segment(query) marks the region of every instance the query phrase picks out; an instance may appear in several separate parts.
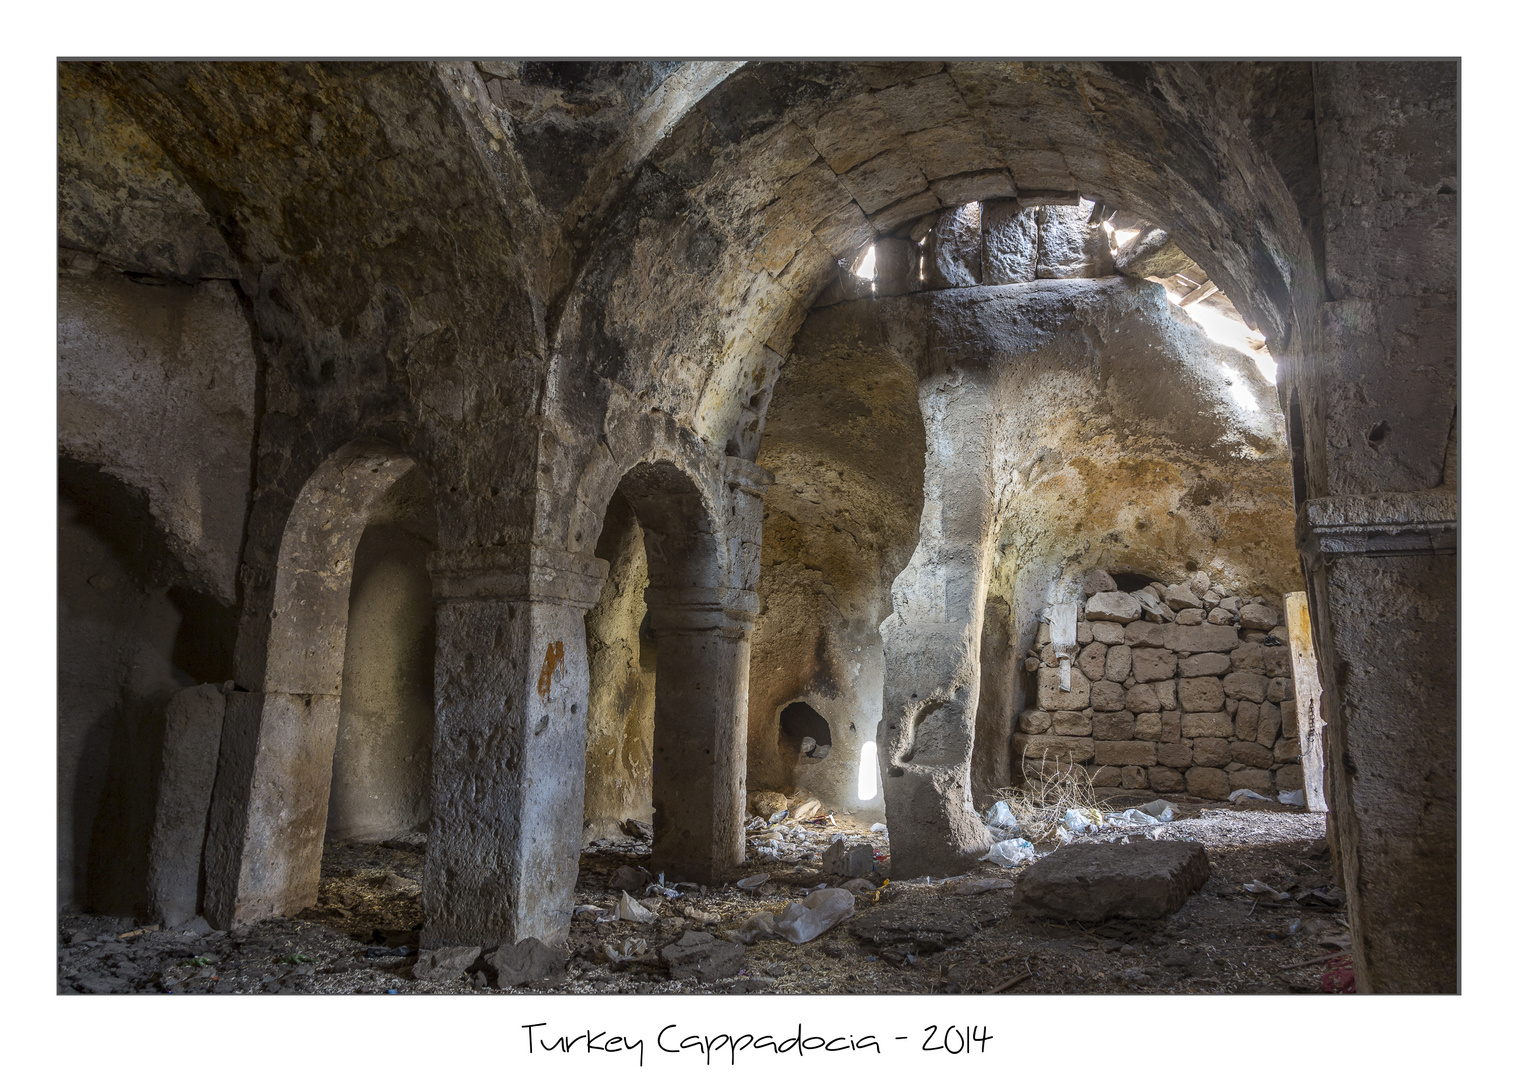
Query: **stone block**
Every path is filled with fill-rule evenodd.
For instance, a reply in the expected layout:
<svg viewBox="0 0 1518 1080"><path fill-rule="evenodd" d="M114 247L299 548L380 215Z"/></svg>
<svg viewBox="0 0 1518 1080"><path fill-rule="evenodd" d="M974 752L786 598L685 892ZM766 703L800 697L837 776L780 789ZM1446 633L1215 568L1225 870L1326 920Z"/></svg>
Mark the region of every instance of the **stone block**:
<svg viewBox="0 0 1518 1080"><path fill-rule="evenodd" d="M973 286L980 283L982 267L980 204L970 203L941 214L923 245L925 284L930 289Z"/></svg>
<svg viewBox="0 0 1518 1080"><path fill-rule="evenodd" d="M1247 788L1259 794L1270 796L1275 794L1277 790L1273 773L1269 770L1249 768L1243 768L1228 774L1234 790Z"/></svg>
<svg viewBox="0 0 1518 1080"><path fill-rule="evenodd" d="M1271 678L1282 677L1289 677L1292 673L1290 646L1275 646L1261 645L1264 663L1264 674Z"/></svg>
<svg viewBox="0 0 1518 1080"><path fill-rule="evenodd" d="M1210 624L1229 626L1234 622L1235 616L1221 607L1213 607L1208 613L1206 621Z"/></svg>
<svg viewBox="0 0 1518 1080"><path fill-rule="evenodd" d="M1094 761L1100 765L1133 765L1148 766L1156 764L1156 747L1154 743L1134 741L1095 741L1094 746Z"/></svg>
<svg viewBox="0 0 1518 1080"><path fill-rule="evenodd" d="M1281 792L1299 790L1304 790L1304 775L1302 765L1294 763L1282 765L1275 769L1274 776L1277 790Z"/></svg>
<svg viewBox="0 0 1518 1080"><path fill-rule="evenodd" d="M1294 738L1281 738L1274 744L1274 763L1288 764L1300 761L1301 751L1299 740Z"/></svg>
<svg viewBox="0 0 1518 1080"><path fill-rule="evenodd" d="M1040 710L1027 710L1020 715L1018 727L1019 731L1029 734L1041 734L1049 730L1051 723L1051 714Z"/></svg>
<svg viewBox="0 0 1518 1080"><path fill-rule="evenodd" d="M1260 716L1256 733L1256 741L1267 747L1272 747L1279 736L1280 728L1280 716L1278 707L1268 702L1260 705Z"/></svg>
<svg viewBox="0 0 1518 1080"><path fill-rule="evenodd" d="M483 955L480 966L492 987L501 988L557 981L564 975L568 959L567 950L549 946L533 936L521 942L500 947Z"/></svg>
<svg viewBox="0 0 1518 1080"><path fill-rule="evenodd" d="M1171 768L1181 770L1189 768L1193 763L1193 751L1190 743L1186 742L1158 743L1156 749L1156 759L1159 764Z"/></svg>
<svg viewBox="0 0 1518 1080"><path fill-rule="evenodd" d="M1144 622L1132 622L1127 625L1123 642L1136 649L1141 647L1156 648L1166 648L1171 626Z"/></svg>
<svg viewBox="0 0 1518 1080"><path fill-rule="evenodd" d="M412 969L413 978L425 982L446 983L459 978L481 956L480 946L449 946L436 949L420 951Z"/></svg>
<svg viewBox="0 0 1518 1080"><path fill-rule="evenodd" d="M1127 624L1139 619L1143 613L1139 602L1127 593L1115 591L1094 594L1086 602L1086 617L1091 622L1104 621Z"/></svg>
<svg viewBox="0 0 1518 1080"><path fill-rule="evenodd" d="M1145 712L1157 712L1162 710L1162 702L1155 684L1139 683L1125 691L1125 707L1135 714Z"/></svg>
<svg viewBox="0 0 1518 1080"><path fill-rule="evenodd" d="M1297 722L1297 712L1295 699L1282 701L1278 707L1281 720L1281 733L1283 737L1294 739L1299 737Z"/></svg>
<svg viewBox="0 0 1518 1080"><path fill-rule="evenodd" d="M1100 712L1109 712L1123 709L1126 696L1128 691L1119 683L1104 680L1090 684L1090 707Z"/></svg>
<svg viewBox="0 0 1518 1080"><path fill-rule="evenodd" d="M1236 741L1231 744L1232 760L1253 768L1271 768L1276 764L1276 760L1272 754L1271 750L1251 740L1249 741Z"/></svg>
<svg viewBox="0 0 1518 1080"><path fill-rule="evenodd" d="M1138 739L1157 742L1161 740L1163 732L1162 714L1158 712L1148 712L1136 716L1133 737Z"/></svg>
<svg viewBox="0 0 1518 1080"><path fill-rule="evenodd" d="M1142 766L1131 765L1121 768L1121 785L1124 789L1133 790L1142 790L1147 789L1148 785L1146 770Z"/></svg>
<svg viewBox="0 0 1518 1080"><path fill-rule="evenodd" d="M1178 711L1162 711L1161 716L1161 733L1160 742L1178 742L1182 737L1182 727L1181 722L1182 714Z"/></svg>
<svg viewBox="0 0 1518 1080"><path fill-rule="evenodd" d="M1266 605L1255 603L1242 605L1239 611L1239 623L1244 629L1266 631L1273 629L1280 621L1280 613Z"/></svg>
<svg viewBox="0 0 1518 1080"><path fill-rule="evenodd" d="M1235 723L1235 731L1239 739L1254 740L1257 734L1260 711L1260 706L1254 702L1244 701L1239 703L1234 719Z"/></svg>
<svg viewBox="0 0 1518 1080"><path fill-rule="evenodd" d="M1139 602L1147 621L1155 623L1163 623L1175 621L1176 615L1172 609L1146 588L1130 594Z"/></svg>
<svg viewBox="0 0 1518 1080"><path fill-rule="evenodd" d="M1037 277L1059 279L1104 277L1116 273L1110 244L1102 226L1087 222L1088 211L1078 205L1064 206L1045 205L1038 208L1038 248Z"/></svg>
<svg viewBox="0 0 1518 1080"><path fill-rule="evenodd" d="M1033 863L1019 875L1013 899L1025 907L1063 919L1093 924L1110 918L1159 919L1181 908L1189 896L1201 887L1211 874L1206 854L1201 844L1170 841L1150 841L1125 844L1071 844Z"/></svg>
<svg viewBox="0 0 1518 1080"><path fill-rule="evenodd" d="M1051 637L1049 625L1040 621L1037 628L1034 645L1035 648L1041 648L1051 643Z"/></svg>
<svg viewBox="0 0 1518 1080"><path fill-rule="evenodd" d="M1162 644L1176 652L1193 654L1207 652L1232 652L1240 643L1237 631L1232 627L1207 624L1187 627L1172 624L1163 628L1164 632Z"/></svg>
<svg viewBox="0 0 1518 1080"><path fill-rule="evenodd" d="M1126 711L1097 713L1091 721L1091 733L1096 740L1123 741L1134 739L1135 735L1136 721L1133 713Z"/></svg>
<svg viewBox="0 0 1518 1080"><path fill-rule="evenodd" d="M1092 569L1086 576L1083 582L1083 595L1088 598L1099 593L1119 591L1116 582L1108 572L1100 569Z"/></svg>
<svg viewBox="0 0 1518 1080"><path fill-rule="evenodd" d="M1093 640L1093 636L1091 624L1087 621L1081 619L1077 624L1077 645L1084 646L1090 644Z"/></svg>
<svg viewBox="0 0 1518 1080"><path fill-rule="evenodd" d="M1269 683L1267 689L1267 698L1270 702L1278 704L1283 701L1294 697L1294 691L1291 680L1287 678L1272 678Z"/></svg>
<svg viewBox="0 0 1518 1080"><path fill-rule="evenodd" d="M982 226L984 247L983 282L989 286L1035 281L1038 261L1038 225L1036 208L1021 208L1013 199L983 203ZM1091 573L1112 580L1104 571L1096 570ZM1113 582L1108 588L1116 589Z"/></svg>
<svg viewBox="0 0 1518 1080"><path fill-rule="evenodd" d="M1132 673L1132 650L1126 645L1109 646L1106 656L1105 677L1111 681L1123 682L1129 678Z"/></svg>
<svg viewBox="0 0 1518 1080"><path fill-rule="evenodd" d="M1248 671L1235 671L1224 677L1222 684L1223 692L1232 697L1257 703L1265 701L1268 683L1263 675Z"/></svg>
<svg viewBox="0 0 1518 1080"><path fill-rule="evenodd" d="M670 974L673 979L695 978L698 982L705 983L736 975L742 967L746 949L742 944L719 940L704 932L687 931L680 940L663 948L660 954L670 966Z"/></svg>
<svg viewBox="0 0 1518 1080"><path fill-rule="evenodd" d="M1131 650L1132 660L1132 675L1138 683L1146 683L1167 680L1174 677L1177 665L1176 655L1167 649L1153 648L1138 648Z"/></svg>
<svg viewBox="0 0 1518 1080"><path fill-rule="evenodd" d="M194 918L200 910L200 882L209 811L227 701L218 686L208 684L179 690L167 703L158 794L148 853L148 897L151 916L168 930Z"/></svg>
<svg viewBox="0 0 1518 1080"><path fill-rule="evenodd" d="M1175 585L1167 588L1165 592L1165 600L1173 610L1177 611L1200 608L1203 604L1187 585Z"/></svg>
<svg viewBox="0 0 1518 1080"><path fill-rule="evenodd" d="M1234 665L1237 655L1236 651L1232 659L1228 653L1204 653L1194 654L1179 661L1178 672L1181 677L1189 678L1222 676L1228 673Z"/></svg>
<svg viewBox="0 0 1518 1080"><path fill-rule="evenodd" d="M1233 737L1235 732L1232 720L1224 713L1183 713L1181 723L1182 733L1185 738L1218 738L1227 739Z"/></svg>
<svg viewBox="0 0 1518 1080"><path fill-rule="evenodd" d="M1121 788L1123 768L1116 766L1099 766L1089 772L1089 778L1093 787L1100 788Z"/></svg>
<svg viewBox="0 0 1518 1080"><path fill-rule="evenodd" d="M1229 742L1223 738L1198 738L1193 740L1193 763L1197 766L1211 768L1224 768L1234 760Z"/></svg>
<svg viewBox="0 0 1518 1080"><path fill-rule="evenodd" d="M1051 763L1068 764L1083 764L1092 760L1094 753L1094 741L1090 738L1047 735L1027 735L1017 734L1012 739L1014 760L1018 762L1036 763L1046 760Z"/></svg>
<svg viewBox="0 0 1518 1080"><path fill-rule="evenodd" d="M1202 625L1205 621L1203 613L1198 607L1178 612L1175 617L1175 624L1181 626L1195 626Z"/></svg>
<svg viewBox="0 0 1518 1080"><path fill-rule="evenodd" d="M1042 667L1038 673L1037 703L1040 709L1048 711L1086 708L1090 701L1090 682L1080 670L1072 665L1070 691L1060 689L1060 674L1058 668Z"/></svg>
<svg viewBox="0 0 1518 1080"><path fill-rule="evenodd" d="M1123 624L1112 622L1097 622L1088 624L1094 640L1112 646L1124 643L1126 631Z"/></svg>
<svg viewBox="0 0 1518 1080"><path fill-rule="evenodd" d="M1108 646L1102 643L1094 641L1080 651L1077 662L1082 672L1093 682L1103 679L1106 666L1106 659Z"/></svg>
<svg viewBox="0 0 1518 1080"><path fill-rule="evenodd" d="M1183 772L1173 768L1162 765L1158 765L1148 769L1148 780L1151 790L1162 793L1173 793L1185 791L1185 780Z"/></svg>
<svg viewBox="0 0 1518 1080"><path fill-rule="evenodd" d="M1159 699L1161 710L1175 710L1179 708L1177 694L1177 683L1172 680L1147 684L1153 687Z"/></svg>
<svg viewBox="0 0 1518 1080"><path fill-rule="evenodd" d="M1188 793L1199 798L1217 801L1226 801L1233 788L1228 774L1219 768L1193 767L1185 771L1186 789Z"/></svg>
<svg viewBox="0 0 1518 1080"><path fill-rule="evenodd" d="M1092 734L1093 722L1090 710L1079 712L1071 710L1063 710L1053 713L1051 730L1053 734L1063 736L1088 736Z"/></svg>
<svg viewBox="0 0 1518 1080"><path fill-rule="evenodd" d="M1181 678L1178 689L1180 708L1186 712L1215 712L1224 708L1225 701L1224 683L1215 677Z"/></svg>

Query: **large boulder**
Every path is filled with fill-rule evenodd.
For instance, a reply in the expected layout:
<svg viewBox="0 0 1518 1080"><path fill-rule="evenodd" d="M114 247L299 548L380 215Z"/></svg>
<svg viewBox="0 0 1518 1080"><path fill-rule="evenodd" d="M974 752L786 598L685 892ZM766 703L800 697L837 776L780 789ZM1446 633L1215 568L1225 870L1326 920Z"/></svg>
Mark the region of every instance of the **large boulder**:
<svg viewBox="0 0 1518 1080"><path fill-rule="evenodd" d="M1110 245L1105 232L1100 225L1088 222L1088 211L1078 206L1061 206L1048 205L1038 208L1038 278L1094 278L1112 275L1115 271Z"/></svg>
<svg viewBox="0 0 1518 1080"><path fill-rule="evenodd" d="M528 984L554 981L563 976L569 955L565 950L552 947L532 936L521 942L500 947L484 955L481 966L492 986L505 988Z"/></svg>
<svg viewBox="0 0 1518 1080"><path fill-rule="evenodd" d="M1211 875L1204 847L1198 843L1167 841L1137 841L1127 844L1071 844L1034 863L1021 873L1014 894L1015 900L1046 915L1092 924L1113 918L1158 919L1176 911Z"/></svg>
<svg viewBox="0 0 1518 1080"><path fill-rule="evenodd" d="M983 284L998 285L1033 281L1036 276L1038 257L1038 208L1023 208L1014 199L983 203L982 230L984 243L983 266Z"/></svg>

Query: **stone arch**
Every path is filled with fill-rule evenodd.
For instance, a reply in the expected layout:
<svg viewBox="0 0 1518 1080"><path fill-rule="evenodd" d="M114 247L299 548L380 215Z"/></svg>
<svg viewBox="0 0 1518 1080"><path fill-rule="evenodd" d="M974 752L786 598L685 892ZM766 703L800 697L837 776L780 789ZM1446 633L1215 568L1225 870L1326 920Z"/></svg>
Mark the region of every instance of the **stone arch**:
<svg viewBox="0 0 1518 1080"><path fill-rule="evenodd" d="M340 713L350 594L357 548L378 502L418 465L408 454L380 440L361 438L340 447L318 467L297 495L281 536L269 621L244 628L243 633L267 633L262 683L229 694L206 850L206 915L214 925L229 927L300 910L315 903Z"/></svg>

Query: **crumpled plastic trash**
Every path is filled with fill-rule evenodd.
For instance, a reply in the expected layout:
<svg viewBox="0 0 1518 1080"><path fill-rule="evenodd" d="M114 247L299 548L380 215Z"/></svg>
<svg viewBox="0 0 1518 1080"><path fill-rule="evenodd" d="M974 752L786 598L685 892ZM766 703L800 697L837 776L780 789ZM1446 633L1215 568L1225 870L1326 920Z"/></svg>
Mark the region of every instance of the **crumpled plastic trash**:
<svg viewBox="0 0 1518 1080"><path fill-rule="evenodd" d="M982 857L982 861L990 860L1003 867L1012 867L1037 857L1033 844L1023 838L1014 838L998 842L992 846L986 855Z"/></svg>
<svg viewBox="0 0 1518 1080"><path fill-rule="evenodd" d="M1159 824L1159 819L1137 808L1132 808L1119 813L1114 813L1104 816L1107 824L1122 824L1145 827Z"/></svg>
<svg viewBox="0 0 1518 1080"><path fill-rule="evenodd" d="M648 949L648 943L646 939L640 938L628 938L619 946L609 943L603 946L604 952L608 959L613 962L628 960L646 953Z"/></svg>
<svg viewBox="0 0 1518 1080"><path fill-rule="evenodd" d="M652 923L657 917L656 913L641 904L624 890L617 904L616 914L618 919L640 923Z"/></svg>
<svg viewBox="0 0 1518 1080"><path fill-rule="evenodd" d="M877 822L870 826L870 832L875 833L887 833L887 827L885 823Z"/></svg>
<svg viewBox="0 0 1518 1080"><path fill-rule="evenodd" d="M1065 812L1062 821L1063 827L1074 835L1081 835L1089 831L1096 831L1100 826L1100 816L1094 821L1079 809L1071 808Z"/></svg>
<svg viewBox="0 0 1518 1080"><path fill-rule="evenodd" d="M989 827L1002 830L1011 835L1018 835L1021 831L1021 827L1016 817L1012 812L1005 801L996 801L984 814L982 820Z"/></svg>
<svg viewBox="0 0 1518 1080"><path fill-rule="evenodd" d="M1265 897L1273 901L1281 902L1291 900L1291 894L1279 891L1258 880L1256 880L1242 886L1244 891Z"/></svg>
<svg viewBox="0 0 1518 1080"><path fill-rule="evenodd" d="M774 921L775 931L793 944L800 944L811 941L852 914L854 910L855 898L853 892L840 888L829 888L812 893L803 900L790 902Z"/></svg>
<svg viewBox="0 0 1518 1080"><path fill-rule="evenodd" d="M1159 822L1170 822L1174 817L1176 808L1174 804L1165 799L1156 799L1137 808L1141 812L1154 818Z"/></svg>
<svg viewBox="0 0 1518 1080"><path fill-rule="evenodd" d="M739 888L749 890L756 889L760 885L769 880L769 873L762 873L738 880L736 883Z"/></svg>
<svg viewBox="0 0 1518 1080"><path fill-rule="evenodd" d="M1283 804L1305 807L1305 790L1293 790L1295 791L1282 792L1278 794L1278 801Z"/></svg>
<svg viewBox="0 0 1518 1080"><path fill-rule="evenodd" d="M1267 797L1248 789L1239 789L1232 792L1229 796L1229 802L1236 802L1246 798L1261 801L1272 801Z"/></svg>
<svg viewBox="0 0 1518 1080"><path fill-rule="evenodd" d="M1073 838L1074 834L1063 825L1056 826L1056 839L1060 844L1069 843Z"/></svg>
<svg viewBox="0 0 1518 1080"><path fill-rule="evenodd" d="M786 818L789 812L788 810L780 810L770 816L768 819L768 824L774 824L778 823Z"/></svg>
<svg viewBox="0 0 1518 1080"><path fill-rule="evenodd" d="M729 940L750 946L762 938L776 936L775 918L772 912L762 911L750 917L735 931L728 931L722 935Z"/></svg>

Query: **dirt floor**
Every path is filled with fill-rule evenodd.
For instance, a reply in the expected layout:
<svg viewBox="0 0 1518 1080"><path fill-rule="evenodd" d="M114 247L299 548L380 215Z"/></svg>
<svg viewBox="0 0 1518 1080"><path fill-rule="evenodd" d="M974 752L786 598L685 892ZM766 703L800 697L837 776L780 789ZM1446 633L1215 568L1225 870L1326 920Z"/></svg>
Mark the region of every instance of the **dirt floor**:
<svg viewBox="0 0 1518 1080"><path fill-rule="evenodd" d="M566 972L552 985L496 990L468 973L443 983L414 980L424 840L419 834L380 844L328 843L317 904L297 918L271 919L232 933L211 931L202 923L170 932L97 915L60 917L59 993L554 994L697 993L833 994L1293 993L1348 989L1346 923L1324 836L1325 816L1263 802L1246 809L1177 800L1176 820L1158 827L1105 830L1072 843L1141 843L1148 839L1198 840L1207 850L1212 877L1177 913L1156 922L1111 921L1092 926L1035 918L1015 905L1010 888L1023 868L1002 869L989 862L959 879L895 881L878 870L869 881L854 880L856 915L802 946L773 938L748 944L739 975L705 984L671 978L659 951L693 928L725 937L763 909L776 913L807 890L844 881L821 874L821 853L835 835L875 846L877 867L889 865L888 837L863 821L823 820L798 826L751 824L747 875L766 880L713 888L664 883L677 896L661 896L657 880L638 888L651 848L638 838L593 843L582 854ZM618 872L657 917L646 925L610 919L623 890L608 885ZM632 957L613 961L608 948Z"/></svg>

